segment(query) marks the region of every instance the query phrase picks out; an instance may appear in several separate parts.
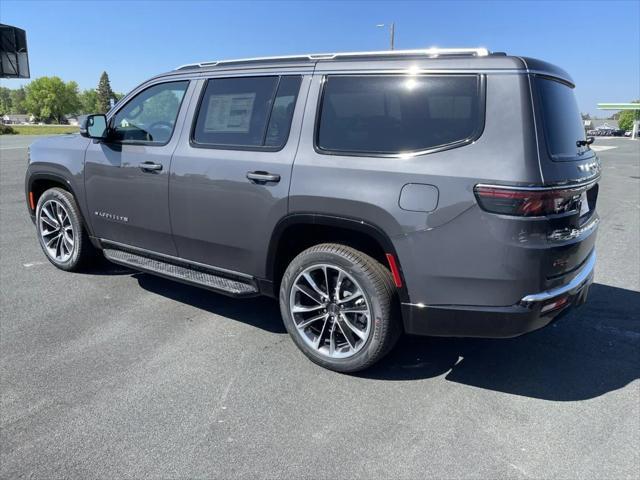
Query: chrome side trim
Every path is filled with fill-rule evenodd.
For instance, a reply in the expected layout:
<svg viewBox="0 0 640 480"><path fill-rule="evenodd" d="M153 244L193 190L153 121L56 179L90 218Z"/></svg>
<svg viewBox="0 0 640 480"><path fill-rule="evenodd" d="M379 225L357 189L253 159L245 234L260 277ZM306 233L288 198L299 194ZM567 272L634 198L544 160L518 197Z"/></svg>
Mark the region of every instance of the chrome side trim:
<svg viewBox="0 0 640 480"><path fill-rule="evenodd" d="M525 296L520 302L524 306L530 306L535 303L549 300L562 295L567 294L577 289L585 284L592 277L596 261L596 252L594 251L588 259L583 267L580 271L571 281L564 285L553 289L538 293Z"/></svg>

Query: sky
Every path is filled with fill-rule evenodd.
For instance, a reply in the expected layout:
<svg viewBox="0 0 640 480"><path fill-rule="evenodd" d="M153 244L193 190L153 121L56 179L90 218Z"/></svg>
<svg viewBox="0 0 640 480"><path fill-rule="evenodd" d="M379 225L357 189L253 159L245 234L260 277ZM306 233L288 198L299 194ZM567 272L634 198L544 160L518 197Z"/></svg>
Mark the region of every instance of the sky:
<svg viewBox="0 0 640 480"><path fill-rule="evenodd" d="M32 78L57 75L66 81L75 80L81 89L96 88L102 70L109 72L113 90L125 93L149 77L186 63L209 60L303 53L388 49L390 33L376 24L396 22L396 49L439 47L486 47L490 50L538 58L557 64L569 72L577 83L576 94L581 111L603 116L609 113L597 110L597 102L626 102L640 98L640 0L600 1L370 1L343 1L233 2L156 0L152 1L64 1L0 0L0 22L26 29ZM18 80L1 80L2 86L14 88L27 82Z"/></svg>

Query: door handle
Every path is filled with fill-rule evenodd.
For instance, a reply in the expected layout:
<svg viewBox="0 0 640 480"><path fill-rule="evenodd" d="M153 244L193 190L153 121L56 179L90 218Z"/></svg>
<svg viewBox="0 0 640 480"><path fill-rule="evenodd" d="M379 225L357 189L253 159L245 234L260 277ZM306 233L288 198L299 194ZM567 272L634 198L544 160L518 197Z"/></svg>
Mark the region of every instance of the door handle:
<svg viewBox="0 0 640 480"><path fill-rule="evenodd" d="M139 164L139 168L143 170L144 171L161 171L163 167L162 164L158 164L151 162L144 162Z"/></svg>
<svg viewBox="0 0 640 480"><path fill-rule="evenodd" d="M279 182L281 177L277 174L273 174L263 171L256 171L252 172L247 172L246 176L248 180L258 183L275 182L275 183Z"/></svg>

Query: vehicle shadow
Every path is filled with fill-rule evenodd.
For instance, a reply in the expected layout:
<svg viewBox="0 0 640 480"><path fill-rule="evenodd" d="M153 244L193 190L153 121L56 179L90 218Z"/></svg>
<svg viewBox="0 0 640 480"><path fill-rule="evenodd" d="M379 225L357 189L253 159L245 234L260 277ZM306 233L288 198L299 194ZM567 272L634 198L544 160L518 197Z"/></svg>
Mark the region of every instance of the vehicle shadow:
<svg viewBox="0 0 640 480"><path fill-rule="evenodd" d="M375 365L357 376L364 379L399 381L411 381L444 375L446 380L486 389L535 398L557 401L573 401L593 398L623 387L640 377L640 292L602 285L594 283L590 290L587 304L569 313L547 327L535 332L512 339L476 339L403 336L390 354ZM273 333L286 334L276 300L264 297L235 299L144 273L134 273L134 277L145 290L206 311L242 322Z"/></svg>
<svg viewBox="0 0 640 480"><path fill-rule="evenodd" d="M125 266L119 265L109 261L101 255L97 255L86 267L84 267L81 273L90 275L103 276L128 275L134 274L135 271Z"/></svg>
<svg viewBox="0 0 640 480"><path fill-rule="evenodd" d="M152 275L141 273L136 273L132 276L137 279L140 286L146 290L184 304L251 325L269 332L281 334L287 333L281 318L278 303L272 299L265 297L254 297L242 299L233 298L210 292L204 289L184 284Z"/></svg>
<svg viewBox="0 0 640 480"><path fill-rule="evenodd" d="M640 292L602 285L594 283L590 290L587 304L570 312L546 328L517 338L500 340L422 337L405 336L387 358L360 375L365 378L400 381L427 378L442 375L449 381L511 394L556 401L573 401L593 398L623 387L640 377Z"/></svg>

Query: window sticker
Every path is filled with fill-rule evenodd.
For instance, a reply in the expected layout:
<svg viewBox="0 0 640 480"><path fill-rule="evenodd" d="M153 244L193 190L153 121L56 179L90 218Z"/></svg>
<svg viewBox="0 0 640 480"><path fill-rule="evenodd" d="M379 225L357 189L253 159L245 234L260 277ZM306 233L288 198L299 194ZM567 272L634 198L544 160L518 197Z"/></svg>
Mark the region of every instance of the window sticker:
<svg viewBox="0 0 640 480"><path fill-rule="evenodd" d="M205 129L207 132L230 133L246 133L250 132L251 120L256 93L234 93L228 94L211 95L209 99Z"/></svg>

